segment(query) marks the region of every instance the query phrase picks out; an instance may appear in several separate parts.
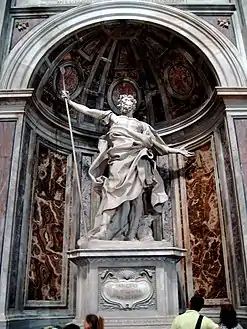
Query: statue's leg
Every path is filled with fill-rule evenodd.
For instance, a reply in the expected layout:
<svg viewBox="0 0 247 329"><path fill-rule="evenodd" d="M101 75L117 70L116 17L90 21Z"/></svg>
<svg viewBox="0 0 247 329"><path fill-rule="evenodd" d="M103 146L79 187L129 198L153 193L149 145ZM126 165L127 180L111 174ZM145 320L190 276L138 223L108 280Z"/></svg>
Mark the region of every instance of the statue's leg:
<svg viewBox="0 0 247 329"><path fill-rule="evenodd" d="M130 203L128 200L115 209L109 210L107 212L103 212L100 217L101 219L100 224L91 231L93 231L91 237L92 239L109 240L115 239L123 240L129 230L129 223Z"/></svg>
<svg viewBox="0 0 247 329"><path fill-rule="evenodd" d="M108 236L110 232L108 232L108 227L111 222L112 219L116 212L116 209L113 209L106 212L103 212L102 216L102 220L99 228L99 232L95 233L93 236L93 238L103 240L109 240L112 238Z"/></svg>
<svg viewBox="0 0 247 329"><path fill-rule="evenodd" d="M140 219L142 217L143 213L143 209L142 192L136 199L132 201L132 205L129 216L130 223L129 232L128 237L127 235L127 240L135 240Z"/></svg>

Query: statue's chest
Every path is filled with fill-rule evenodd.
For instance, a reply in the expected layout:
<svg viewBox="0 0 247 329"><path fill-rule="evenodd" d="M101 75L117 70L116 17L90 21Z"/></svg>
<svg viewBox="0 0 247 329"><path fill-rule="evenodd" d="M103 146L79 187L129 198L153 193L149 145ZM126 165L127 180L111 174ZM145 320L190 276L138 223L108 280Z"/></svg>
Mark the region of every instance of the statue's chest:
<svg viewBox="0 0 247 329"><path fill-rule="evenodd" d="M142 133L143 131L143 127L141 123L137 120L133 118L128 118L123 116L119 116L117 119L116 125L119 126L121 126L127 128L128 130L132 130L136 132Z"/></svg>

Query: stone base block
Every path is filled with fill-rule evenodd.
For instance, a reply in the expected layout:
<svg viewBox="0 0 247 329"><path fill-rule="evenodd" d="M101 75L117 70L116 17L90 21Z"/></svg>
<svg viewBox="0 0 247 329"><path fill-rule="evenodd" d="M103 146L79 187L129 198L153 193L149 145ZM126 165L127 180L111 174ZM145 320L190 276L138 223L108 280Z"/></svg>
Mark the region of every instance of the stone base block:
<svg viewBox="0 0 247 329"><path fill-rule="evenodd" d="M177 283L176 262L185 256L185 250L173 247L166 247L162 241L137 242L111 241L90 241L84 244L84 248L70 251L69 256L70 260L76 264L78 268L77 287L76 323L82 324L86 314L91 313L101 315L105 320L105 328L124 328L131 327L140 328L170 327L172 319L178 312L178 290Z"/></svg>

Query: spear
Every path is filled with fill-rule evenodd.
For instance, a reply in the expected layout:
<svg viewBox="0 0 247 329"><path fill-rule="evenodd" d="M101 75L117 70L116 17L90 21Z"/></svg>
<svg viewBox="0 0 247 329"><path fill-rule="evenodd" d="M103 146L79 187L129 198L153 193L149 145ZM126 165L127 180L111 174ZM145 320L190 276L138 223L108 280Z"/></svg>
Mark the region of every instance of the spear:
<svg viewBox="0 0 247 329"><path fill-rule="evenodd" d="M70 136L71 140L72 148L74 163L75 172L78 190L81 208L81 215L83 218L84 229L85 237L86 241L88 241L88 236L87 225L86 221L85 216L82 215L83 204L82 199L81 187L79 175L77 160L75 149L73 133L72 128L70 115L69 108L68 99L64 97L66 109L69 127L70 132ZM66 93L65 76L65 69L64 67L60 67L60 71L62 76L63 89Z"/></svg>

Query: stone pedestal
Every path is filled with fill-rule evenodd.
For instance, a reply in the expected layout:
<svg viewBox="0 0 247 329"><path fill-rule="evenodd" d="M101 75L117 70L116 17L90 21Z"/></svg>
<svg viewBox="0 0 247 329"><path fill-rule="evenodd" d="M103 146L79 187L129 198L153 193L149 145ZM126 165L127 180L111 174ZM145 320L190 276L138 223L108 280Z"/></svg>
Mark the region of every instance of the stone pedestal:
<svg viewBox="0 0 247 329"><path fill-rule="evenodd" d="M76 316L75 323L82 325L84 319L86 314L91 313L97 314L103 316L105 320L105 327L124 328L130 327L141 328L170 327L173 318L178 312L178 296L176 264L185 254L186 250L173 247L166 247L162 241L133 242L113 241L90 241L80 248L69 252L69 259L78 266L77 289Z"/></svg>

